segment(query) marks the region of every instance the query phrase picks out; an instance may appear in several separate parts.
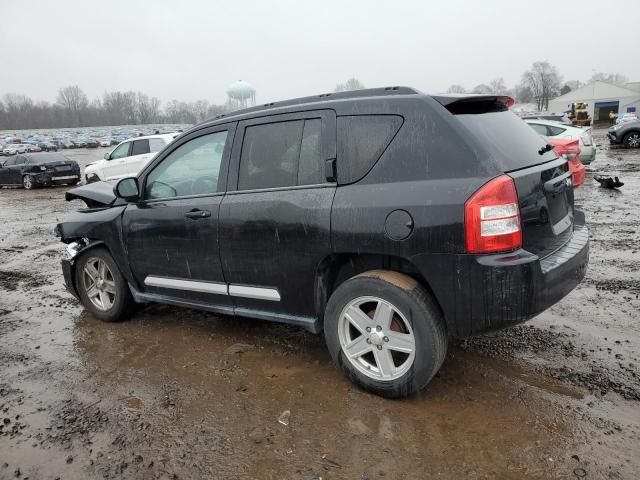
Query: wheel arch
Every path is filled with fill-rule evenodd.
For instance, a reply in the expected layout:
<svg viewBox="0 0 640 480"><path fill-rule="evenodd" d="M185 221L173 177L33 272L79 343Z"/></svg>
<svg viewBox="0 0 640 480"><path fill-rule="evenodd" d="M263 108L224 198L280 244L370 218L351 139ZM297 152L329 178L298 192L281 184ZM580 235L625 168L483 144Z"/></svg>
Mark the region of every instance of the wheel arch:
<svg viewBox="0 0 640 480"><path fill-rule="evenodd" d="M82 243L85 245L75 251L69 263L70 275L69 281L71 281L73 289L76 293L76 298L78 290L76 283L76 270L77 260L84 254L88 251L96 248L102 246L111 254L110 250L104 241L100 240L94 240L79 238L75 239L70 239L69 244L72 244L73 242Z"/></svg>
<svg viewBox="0 0 640 480"><path fill-rule="evenodd" d="M316 270L314 294L314 304L317 317L322 325L324 318L324 314L327 303L332 293L344 282L353 277L369 271L382 270L401 273L413 279L430 294L441 314L446 319L444 312L433 290L418 268L410 261L402 257L382 254L362 254L354 252L327 255L319 264Z"/></svg>

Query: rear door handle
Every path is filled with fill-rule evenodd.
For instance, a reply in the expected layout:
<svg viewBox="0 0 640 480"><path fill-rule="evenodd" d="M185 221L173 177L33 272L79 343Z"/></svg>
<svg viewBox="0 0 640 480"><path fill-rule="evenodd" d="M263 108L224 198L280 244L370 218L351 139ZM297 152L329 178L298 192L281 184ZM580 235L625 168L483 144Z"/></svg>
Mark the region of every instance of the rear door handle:
<svg viewBox="0 0 640 480"><path fill-rule="evenodd" d="M186 213L185 216L187 218L196 220L197 219L203 218L207 218L211 216L211 212L208 210L201 210L197 209Z"/></svg>

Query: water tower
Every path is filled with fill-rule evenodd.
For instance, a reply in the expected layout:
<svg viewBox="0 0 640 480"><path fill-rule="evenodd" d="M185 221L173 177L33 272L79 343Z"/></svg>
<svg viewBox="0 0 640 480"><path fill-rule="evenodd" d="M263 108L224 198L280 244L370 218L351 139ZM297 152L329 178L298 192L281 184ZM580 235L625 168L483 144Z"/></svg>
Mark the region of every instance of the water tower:
<svg viewBox="0 0 640 480"><path fill-rule="evenodd" d="M231 111L249 107L255 105L255 88L247 82L242 80L238 80L230 85L227 90L228 100L227 102L228 110Z"/></svg>

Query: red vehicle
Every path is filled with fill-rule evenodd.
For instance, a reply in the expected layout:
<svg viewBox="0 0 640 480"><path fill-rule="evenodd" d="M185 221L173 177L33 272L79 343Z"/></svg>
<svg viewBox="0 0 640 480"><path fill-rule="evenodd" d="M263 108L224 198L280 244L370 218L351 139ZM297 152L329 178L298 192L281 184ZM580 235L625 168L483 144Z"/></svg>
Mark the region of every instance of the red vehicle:
<svg viewBox="0 0 640 480"><path fill-rule="evenodd" d="M570 170L572 174L572 179L573 187L576 188L580 187L585 181L585 167L582 163L579 156L580 152L579 139L552 138L547 138L547 143L548 143L554 146L554 151L559 155L567 158Z"/></svg>

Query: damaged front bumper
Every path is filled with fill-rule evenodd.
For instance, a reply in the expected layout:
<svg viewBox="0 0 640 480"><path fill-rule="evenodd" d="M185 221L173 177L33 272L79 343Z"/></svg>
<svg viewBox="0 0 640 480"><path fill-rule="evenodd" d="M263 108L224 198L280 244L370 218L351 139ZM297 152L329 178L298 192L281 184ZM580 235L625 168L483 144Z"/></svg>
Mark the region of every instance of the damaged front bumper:
<svg viewBox="0 0 640 480"><path fill-rule="evenodd" d="M75 283L74 267L75 259L80 252L86 247L85 243L79 241L69 243L66 248L67 258L63 258L61 261L63 276L66 289L77 299L80 300L80 298Z"/></svg>

